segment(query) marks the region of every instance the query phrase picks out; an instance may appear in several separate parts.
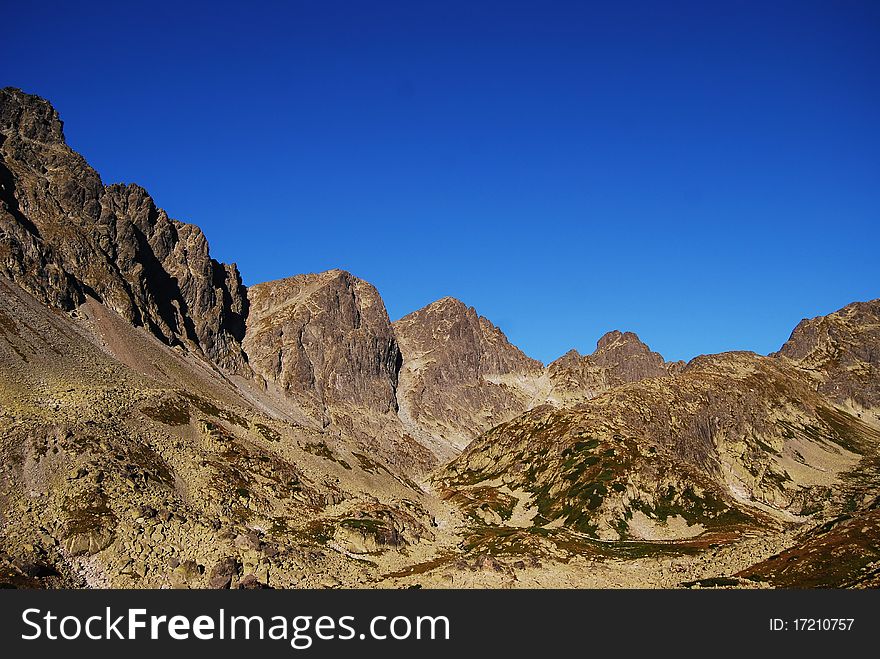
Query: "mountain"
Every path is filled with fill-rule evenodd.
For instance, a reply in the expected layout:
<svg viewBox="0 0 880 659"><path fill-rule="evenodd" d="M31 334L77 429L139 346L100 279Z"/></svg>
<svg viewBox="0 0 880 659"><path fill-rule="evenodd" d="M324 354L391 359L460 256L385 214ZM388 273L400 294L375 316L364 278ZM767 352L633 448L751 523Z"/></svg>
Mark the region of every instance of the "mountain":
<svg viewBox="0 0 880 659"><path fill-rule="evenodd" d="M201 229L171 218L137 185L105 185L84 159L65 145L62 122L48 101L6 88L0 103L0 587L509 587L876 586L880 486L879 300L854 303L829 315L800 322L779 352L767 357L743 352L701 356L688 363L667 362L631 332L609 331L589 356L572 351L546 367L522 354L494 324L458 300L446 297L392 323L376 288L343 270L303 274L245 288L235 266L213 260Z"/></svg>
<svg viewBox="0 0 880 659"><path fill-rule="evenodd" d="M293 401L310 418L317 420L322 428L342 426L354 433L377 454L383 454L387 460L416 469L420 466L432 466L436 460L430 453L407 435L398 418L398 380L403 358L383 301L374 287L346 272L334 270L325 273L302 275L249 287L250 312L242 346L256 375L266 388L280 391L289 403ZM385 436L385 441L371 439Z"/></svg>
<svg viewBox="0 0 880 659"><path fill-rule="evenodd" d="M840 477L877 448L880 434L856 417L842 412L816 393L807 376L775 360L748 353L729 353L696 359L676 378L648 380L615 388L604 395L570 409L538 408L485 434L448 466L440 479L446 486L480 487L481 483L498 481L524 498L538 526L556 523L599 538L633 537L651 540L673 516L682 535L709 528L717 519L773 516L785 521L833 503L844 504Z"/></svg>
<svg viewBox="0 0 880 659"><path fill-rule="evenodd" d="M305 405L328 426L330 409L335 405L353 405L381 414L397 411L396 393L398 374L402 360L387 312L377 291L370 285L345 272L336 270L319 274L303 275L257 285L249 289L250 307L244 344L254 371L266 381L277 384L289 395L306 399Z"/></svg>
<svg viewBox="0 0 880 659"><path fill-rule="evenodd" d="M632 332L621 332L616 330L607 333L600 338L595 351L591 355L583 356L573 349L547 366L548 390L545 395L548 401L558 405L568 405L595 397L613 387L650 378L671 376L679 372L684 368L683 362L667 363L660 354L653 351Z"/></svg>
<svg viewBox="0 0 880 659"><path fill-rule="evenodd" d="M401 417L416 437L421 438L443 458L452 457L480 433L528 409L536 392L535 387L542 370L540 363L526 356L508 341L504 334L488 320L457 299L446 297L398 320L392 325L403 355L399 392Z"/></svg>
<svg viewBox="0 0 880 659"><path fill-rule="evenodd" d="M198 227L169 218L143 189L134 185L103 185L97 173L65 144L62 121L47 101L7 87L0 94L0 272L43 302L66 312L74 309L91 295L134 325L144 326L167 344L186 344L204 353L213 362L231 371L247 372L247 365L240 348L248 302L236 265L221 264L210 257L206 238Z"/></svg>
<svg viewBox="0 0 880 659"><path fill-rule="evenodd" d="M851 304L829 315L800 321L791 336L776 355L791 362L811 375L821 393L837 403L849 406L877 422L880 418L880 337L880 300Z"/></svg>
<svg viewBox="0 0 880 659"><path fill-rule="evenodd" d="M403 357L398 394L401 418L409 431L444 460L455 457L478 435L535 407L548 404L560 407L588 400L616 386L645 379L673 375L684 367L682 362L668 363L631 332L612 331L601 337L592 355L582 356L573 350L546 367L525 355L509 341L500 329L459 300L446 297L400 319L393 326Z"/></svg>
<svg viewBox="0 0 880 659"><path fill-rule="evenodd" d="M569 407L540 406L484 434L434 477L443 497L464 506L471 519L470 546L492 549L495 555L577 555L596 552L595 541L641 542L638 557L663 556L660 543L675 542L680 551L700 552L732 542L740 547L736 555L716 556L713 573L734 586L759 581L788 587L871 583L877 553L868 549L876 536L875 512L880 486L880 431L874 415L861 412L869 405L875 367L876 302L852 305L828 317L801 323L779 354L768 357L743 352L698 357L684 367L673 366L674 377L660 377L614 386L601 395ZM779 553L769 547L800 560L797 569L780 570ZM831 571L826 567L835 555L847 557L847 562ZM634 545L623 544L611 554L631 557ZM766 538L756 546L749 538ZM847 405L858 401L858 411Z"/></svg>

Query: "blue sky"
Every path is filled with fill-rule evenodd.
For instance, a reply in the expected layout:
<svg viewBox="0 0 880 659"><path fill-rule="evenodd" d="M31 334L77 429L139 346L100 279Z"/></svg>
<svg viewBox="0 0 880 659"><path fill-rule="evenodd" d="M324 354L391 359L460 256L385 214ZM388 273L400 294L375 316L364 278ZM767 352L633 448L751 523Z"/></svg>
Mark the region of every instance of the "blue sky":
<svg viewBox="0 0 880 659"><path fill-rule="evenodd" d="M68 140L108 182L138 182L173 216L203 227L215 258L238 263L247 284L340 266L378 286L394 319L445 295L457 296L494 321L529 355L548 362L572 347L590 353L600 335L610 329L632 330L669 359L734 349L775 351L802 317L827 313L852 301L880 297L880 2L457 2L326 2L253 3L20 3L4 8L1 82L50 98L62 115Z"/></svg>

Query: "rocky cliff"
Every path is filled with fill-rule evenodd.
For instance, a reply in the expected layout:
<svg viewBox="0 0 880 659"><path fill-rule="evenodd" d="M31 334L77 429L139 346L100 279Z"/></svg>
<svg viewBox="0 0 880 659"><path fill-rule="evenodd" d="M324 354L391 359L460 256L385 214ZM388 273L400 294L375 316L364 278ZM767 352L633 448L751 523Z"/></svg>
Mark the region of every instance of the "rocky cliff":
<svg viewBox="0 0 880 659"><path fill-rule="evenodd" d="M322 273L301 275L254 286L249 289L250 310L243 346L256 377L269 395L281 394L286 404L294 405L322 428L342 435L354 442L369 456L379 456L407 473L419 473L436 464L437 457L410 436L399 420L397 391L402 356L383 301L373 286L340 269Z"/></svg>
<svg viewBox="0 0 880 659"><path fill-rule="evenodd" d="M0 91L0 272L47 304L63 310L71 310L91 295L132 323L144 326L167 343L191 346L222 367L235 371L247 371L246 361L240 349L248 300L236 266L221 264L211 258L205 236L198 227L169 218L142 188L134 185L103 185L97 173L65 143L62 123L49 102L8 87Z"/></svg>
<svg viewBox="0 0 880 659"><path fill-rule="evenodd" d="M343 406L359 408L364 412L383 415L397 412L396 390L402 357L384 304L374 287L344 271L334 270L325 273L300 275L254 286L249 289L250 310L243 345L255 373L269 383L274 383L327 425L331 420L333 408Z"/></svg>

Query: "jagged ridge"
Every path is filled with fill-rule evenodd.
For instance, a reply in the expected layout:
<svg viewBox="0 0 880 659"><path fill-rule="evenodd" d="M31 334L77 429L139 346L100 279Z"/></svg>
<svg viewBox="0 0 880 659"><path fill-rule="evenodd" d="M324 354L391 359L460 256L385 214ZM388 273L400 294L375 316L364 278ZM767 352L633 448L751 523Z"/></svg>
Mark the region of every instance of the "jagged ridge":
<svg viewBox="0 0 880 659"><path fill-rule="evenodd" d="M247 310L247 295L235 265L220 264L210 257L206 238L198 227L171 219L156 205L144 189L134 185L103 185L97 173L76 153L67 146L58 114L47 101L11 88L0 90L0 272L47 304L69 312L92 295L135 325L143 325L166 342L193 345L220 366L236 372L247 369L240 347Z"/></svg>

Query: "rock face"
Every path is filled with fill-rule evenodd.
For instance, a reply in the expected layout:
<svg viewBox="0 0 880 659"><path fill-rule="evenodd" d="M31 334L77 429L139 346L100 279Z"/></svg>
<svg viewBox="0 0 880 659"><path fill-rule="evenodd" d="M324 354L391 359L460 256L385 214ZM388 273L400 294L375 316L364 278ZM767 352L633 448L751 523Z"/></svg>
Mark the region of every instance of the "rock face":
<svg viewBox="0 0 880 659"><path fill-rule="evenodd" d="M670 376L681 371L684 366L682 362L667 363L659 353L653 351L632 332L622 332L614 330L599 339L596 350L591 355L583 356L573 349L547 367L549 386L548 401L564 405L590 399L614 387L650 378Z"/></svg>
<svg viewBox="0 0 880 659"><path fill-rule="evenodd" d="M860 410L872 410L876 412L880 406L880 299L867 302L853 303L829 315L801 321L776 356L788 360L809 373L816 379L819 391L837 403L848 405Z"/></svg>
<svg viewBox="0 0 880 659"><path fill-rule="evenodd" d="M591 361L608 372L608 380L614 386L655 377L662 377L681 370L685 364L681 362L666 363L659 353L653 351L632 332L622 332L616 330L607 333L598 340L596 349L590 357Z"/></svg>
<svg viewBox="0 0 880 659"><path fill-rule="evenodd" d="M247 296L236 267L211 260L205 236L198 227L170 219L140 186L131 185L103 185L97 173L65 143L61 120L47 101L10 88L0 90L0 272L48 305L70 311L91 294L133 324L144 326L166 343L192 345L220 366L235 371L247 371L239 346L247 313Z"/></svg>
<svg viewBox="0 0 880 659"><path fill-rule="evenodd" d="M276 384L287 394L299 402L307 412L327 425L332 420L334 407L358 408L362 413L386 415L397 411L396 393L401 356L387 312L381 299L374 287L344 271L333 270L325 273L302 275L257 285L249 289L250 311L243 345L255 373L267 382Z"/></svg>
<svg viewBox="0 0 880 659"><path fill-rule="evenodd" d="M460 450L479 433L526 410L531 404L542 369L540 362L530 359L508 341L501 330L460 301L448 296L394 322L394 329L404 355L399 394L401 417L417 438L430 443L437 454L448 456Z"/></svg>

